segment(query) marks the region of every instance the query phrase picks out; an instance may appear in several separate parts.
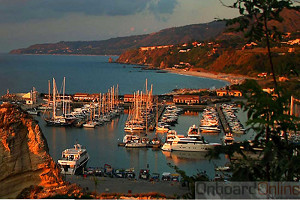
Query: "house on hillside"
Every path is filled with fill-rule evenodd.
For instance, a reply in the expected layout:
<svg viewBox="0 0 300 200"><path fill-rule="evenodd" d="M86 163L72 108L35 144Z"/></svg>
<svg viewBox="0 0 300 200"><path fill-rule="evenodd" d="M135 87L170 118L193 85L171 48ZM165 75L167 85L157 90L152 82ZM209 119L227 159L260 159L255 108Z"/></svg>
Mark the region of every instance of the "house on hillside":
<svg viewBox="0 0 300 200"><path fill-rule="evenodd" d="M242 50L249 49L253 49L256 45L257 47L257 43L253 42L246 44L242 47Z"/></svg>
<svg viewBox="0 0 300 200"><path fill-rule="evenodd" d="M238 90L216 90L217 96L222 97L226 96L237 97L242 97L242 92Z"/></svg>
<svg viewBox="0 0 300 200"><path fill-rule="evenodd" d="M227 90L216 90L217 96L227 96L228 93Z"/></svg>
<svg viewBox="0 0 300 200"><path fill-rule="evenodd" d="M238 90L229 90L228 92L228 96L239 97L243 96L242 95L242 92L241 92Z"/></svg>

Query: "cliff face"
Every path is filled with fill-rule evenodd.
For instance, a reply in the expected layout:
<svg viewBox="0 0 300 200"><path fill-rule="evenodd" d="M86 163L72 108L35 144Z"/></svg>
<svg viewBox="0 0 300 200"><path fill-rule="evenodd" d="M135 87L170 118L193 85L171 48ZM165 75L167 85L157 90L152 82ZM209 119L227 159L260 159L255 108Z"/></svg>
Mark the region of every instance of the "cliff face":
<svg viewBox="0 0 300 200"><path fill-rule="evenodd" d="M32 117L11 105L9 104L4 104L0 106L0 189L0 198L16 198L19 193L24 189L34 185L40 186L44 188L57 187L64 183L59 175L59 169L48 153L48 146L43 134L36 121L33 120Z"/></svg>

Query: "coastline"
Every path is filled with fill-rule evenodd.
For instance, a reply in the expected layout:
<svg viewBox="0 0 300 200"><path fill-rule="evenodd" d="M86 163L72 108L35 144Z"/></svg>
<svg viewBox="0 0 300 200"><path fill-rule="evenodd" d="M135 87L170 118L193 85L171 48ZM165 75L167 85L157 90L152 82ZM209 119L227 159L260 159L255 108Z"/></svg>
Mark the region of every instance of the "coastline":
<svg viewBox="0 0 300 200"><path fill-rule="evenodd" d="M164 69L165 71L169 73L173 73L182 75L193 76L197 77L208 78L217 80L221 80L225 81L229 83L229 85L238 84L242 83L245 79L253 79L253 77L249 77L242 75L231 74L219 73L202 72L198 71L190 71L178 69Z"/></svg>

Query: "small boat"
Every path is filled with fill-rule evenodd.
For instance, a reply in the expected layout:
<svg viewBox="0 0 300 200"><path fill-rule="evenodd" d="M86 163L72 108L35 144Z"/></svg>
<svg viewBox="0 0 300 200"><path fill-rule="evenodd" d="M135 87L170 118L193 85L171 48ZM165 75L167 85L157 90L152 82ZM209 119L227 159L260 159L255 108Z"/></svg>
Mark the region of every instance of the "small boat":
<svg viewBox="0 0 300 200"><path fill-rule="evenodd" d="M74 174L78 174L84 171L82 170L86 165L90 157L89 156L86 149L82 147L83 146L79 144L75 144L74 147L74 148L64 150L62 153L62 158L58 160L58 164L61 166L62 172L62 173L67 174L73 175Z"/></svg>
<svg viewBox="0 0 300 200"><path fill-rule="evenodd" d="M230 171L230 167L228 166L219 166L214 169L217 171Z"/></svg>
<svg viewBox="0 0 300 200"><path fill-rule="evenodd" d="M39 117L40 113L36 108L32 108L32 109L27 110L27 113L33 115L38 115Z"/></svg>
<svg viewBox="0 0 300 200"><path fill-rule="evenodd" d="M133 141L125 144L125 147L130 148L143 148L147 147L147 143L144 143L140 142L140 140L136 141Z"/></svg>
<svg viewBox="0 0 300 200"><path fill-rule="evenodd" d="M223 137L223 141L225 145L229 145L233 143L234 142L234 138L232 134L233 133L228 133Z"/></svg>
<svg viewBox="0 0 300 200"><path fill-rule="evenodd" d="M167 133L170 129L168 127L162 126L158 126L154 129L156 129L156 132L161 133Z"/></svg>
<svg viewBox="0 0 300 200"><path fill-rule="evenodd" d="M83 127L88 128L96 128L94 127L98 124L94 123L96 122L90 121L88 122L84 124L83 123Z"/></svg>
<svg viewBox="0 0 300 200"><path fill-rule="evenodd" d="M188 135L190 137L199 137L201 135L198 126L197 128L195 124L193 125L190 127L189 127L187 136Z"/></svg>
<svg viewBox="0 0 300 200"><path fill-rule="evenodd" d="M123 139L123 143L125 143L125 144L130 142L134 140L139 140L140 138L138 135L126 134Z"/></svg>

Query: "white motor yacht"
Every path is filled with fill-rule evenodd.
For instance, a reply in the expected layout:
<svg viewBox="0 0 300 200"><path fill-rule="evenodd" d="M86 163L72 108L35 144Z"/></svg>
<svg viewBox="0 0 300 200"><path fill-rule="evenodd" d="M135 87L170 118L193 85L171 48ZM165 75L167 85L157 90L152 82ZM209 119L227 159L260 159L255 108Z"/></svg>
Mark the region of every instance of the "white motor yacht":
<svg viewBox="0 0 300 200"><path fill-rule="evenodd" d="M62 171L63 174L71 174L69 175L78 174L80 173L84 170L82 170L86 165L90 157L89 156L86 149L82 147L83 146L79 144L76 144L75 143L74 148L64 150L62 153L62 158L57 162L60 164Z"/></svg>

